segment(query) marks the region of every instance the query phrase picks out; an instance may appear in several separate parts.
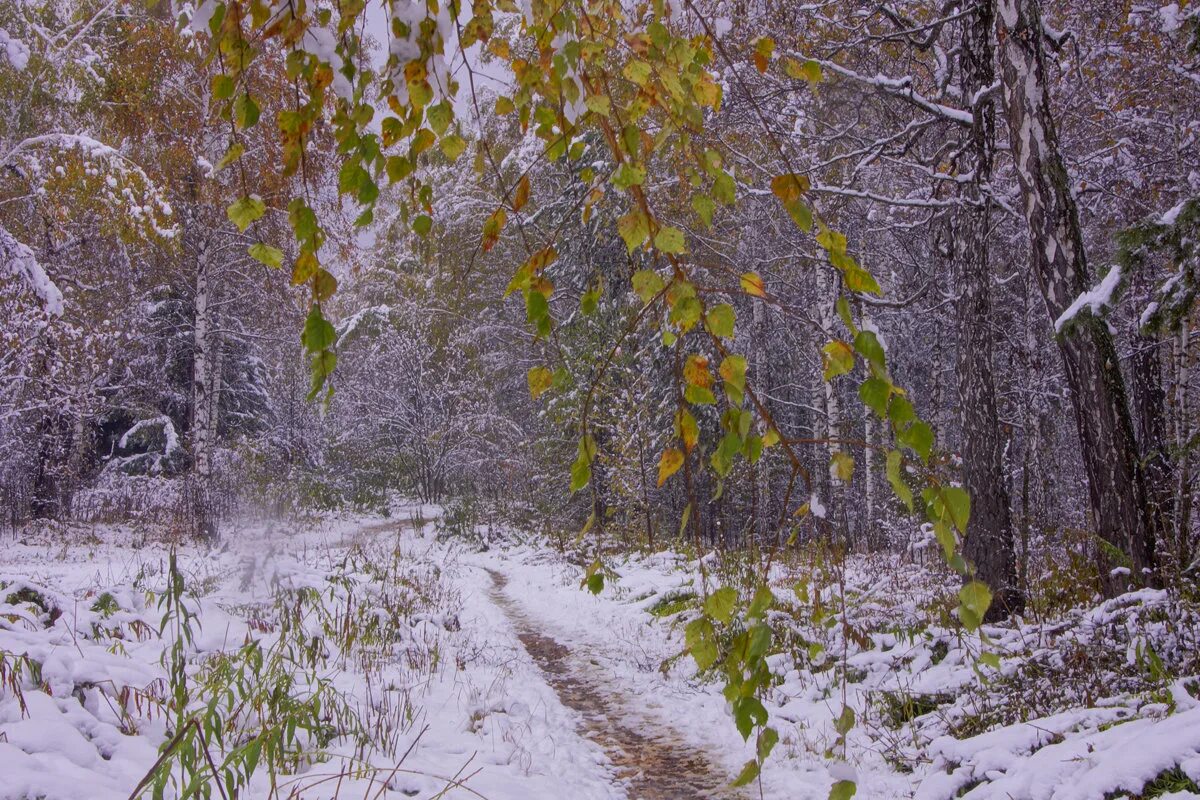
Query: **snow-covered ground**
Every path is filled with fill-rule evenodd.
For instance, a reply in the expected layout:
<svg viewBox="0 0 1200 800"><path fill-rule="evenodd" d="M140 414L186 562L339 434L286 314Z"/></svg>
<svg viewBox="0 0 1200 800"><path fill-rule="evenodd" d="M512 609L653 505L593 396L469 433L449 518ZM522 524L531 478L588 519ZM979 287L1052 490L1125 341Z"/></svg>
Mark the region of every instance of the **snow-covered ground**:
<svg viewBox="0 0 1200 800"><path fill-rule="evenodd" d="M348 516L304 524L250 526L230 533L215 553L181 545L177 553L197 625L185 654L195 684L219 685L211 665L237 661L246 641L257 640L268 657L255 674L291 673L298 698L323 691L322 721L341 733L308 745L275 780L281 797L617 798L690 796L637 773L703 763L717 797L753 752L732 724L718 683L698 677L682 641L701 583L696 565L673 553L609 559L612 574L599 597L579 588L581 567L537 544L496 543L486 551L434 537L435 508L398 507L390 520ZM1164 665L1195 663L1196 622L1173 597L1146 590L1054 621L988 630L999 671L977 661L981 643L926 622L937 599L925 567L890 564L886 580L865 561L843 571L835 585L795 566L772 573L781 650L771 661L777 680L766 705L781 739L760 781L743 796L823 800L834 780L854 775L858 798L1009 798L1093 800L1127 797L1200 798L1200 705L1195 677L1163 676ZM127 798L179 731L170 690L174 623L162 624L170 545L127 528L33 532L0 550L0 800ZM210 742L211 769L272 725L268 711L230 714L224 742ZM664 746L664 752L624 755L598 719ZM833 727L845 701L859 719L842 750ZM258 768L244 797L270 796L269 771ZM336 710L345 705L365 734L357 742ZM200 715L206 698L192 694L187 713Z"/></svg>
<svg viewBox="0 0 1200 800"><path fill-rule="evenodd" d="M349 578L346 596L371 603L398 587L383 586L362 570L339 568L339 561L358 548L368 558L386 562L398 546L408 595L417 595L382 657L330 657L318 671L359 708L380 739L394 737L367 758L379 771L330 783L324 779L348 766L352 748L334 743L326 760L304 766L299 774L281 779L282 796L331 797L335 784L342 797L573 797L585 800L617 797L602 748L575 733L577 717L560 703L518 643L502 611L487 599L488 574L458 563L453 549L433 542L431 524L421 533L385 521L348 518L328 521L304 529L253 527L229 535L227 549L211 553L181 546L178 557L188 585L201 591L195 608L199 625L191 662L238 649L249 634L269 641L278 636L270 607L280 588L330 590L330 576ZM161 590L168 563L168 544L141 540L126 530L101 529L64 545L57 534L4 545L0 563L0 648L10 664L0 689L0 798L62 800L126 798L158 758L158 747L169 738L171 718L160 709L168 669L161 662L170 642L155 635L162 614L146 591ZM28 655L42 665L38 676L16 675L20 698L13 690L13 655ZM269 776L259 769L247 797L267 797ZM304 621L313 636L325 635L315 614ZM397 517L403 524L415 509L401 509ZM35 591L45 602L24 602ZM457 781L467 786L438 794Z"/></svg>

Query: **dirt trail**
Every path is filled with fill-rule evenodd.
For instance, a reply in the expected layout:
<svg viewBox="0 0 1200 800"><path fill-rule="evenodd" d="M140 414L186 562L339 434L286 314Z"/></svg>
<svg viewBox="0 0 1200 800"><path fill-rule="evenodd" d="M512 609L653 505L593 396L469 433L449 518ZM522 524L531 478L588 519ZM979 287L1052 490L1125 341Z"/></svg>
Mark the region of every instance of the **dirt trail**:
<svg viewBox="0 0 1200 800"><path fill-rule="evenodd" d="M574 657L569 649L540 631L514 600L505 593L506 577L489 569L493 583L491 598L511 620L524 647L543 671L563 703L583 715L586 735L601 745L615 766L618 776L625 784L630 800L741 800L741 796L728 788L730 778L714 770L705 754L684 743L674 731L639 720L623 708L621 700L601 688L586 675L592 667Z"/></svg>

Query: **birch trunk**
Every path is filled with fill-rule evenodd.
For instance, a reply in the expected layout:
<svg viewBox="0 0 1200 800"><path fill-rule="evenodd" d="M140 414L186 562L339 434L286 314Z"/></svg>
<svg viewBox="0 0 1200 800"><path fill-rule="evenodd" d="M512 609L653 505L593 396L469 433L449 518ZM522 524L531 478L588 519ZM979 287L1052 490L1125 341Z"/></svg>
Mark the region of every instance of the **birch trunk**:
<svg viewBox="0 0 1200 800"><path fill-rule="evenodd" d="M982 188L990 181L994 154L994 107L989 100L976 105L971 133L974 180L963 187L963 197L971 203L956 214L954 249L962 280L962 295L957 308L958 340L957 370L964 485L971 497L971 513L964 543L964 555L976 567L978 576L993 589L995 601L987 612L988 621L1023 612L1024 601L1016 579L1013 529L1008 495L1003 472L1003 445L999 430L992 353L989 250L987 240L990 222L989 203ZM992 35L994 8L990 0L981 0L976 11L964 20L959 63L963 98L973 98L994 82Z"/></svg>
<svg viewBox="0 0 1200 800"><path fill-rule="evenodd" d="M192 376L192 411L191 432L194 475L195 518L198 532L205 539L215 539L217 535L211 500L212 387L212 372L211 368L214 337L211 333L211 261L207 238L200 235L196 247L196 274L193 371Z"/></svg>
<svg viewBox="0 0 1200 800"><path fill-rule="evenodd" d="M1029 227L1032 267L1051 319L1056 321L1079 294L1087 290L1090 282L1076 204L1061 155L1048 92L1039 3L1035 0L999 0L996 26L1001 52L1002 92L1014 162L1022 193L1023 211ZM1112 336L1103 320L1085 313L1058 336L1088 479L1090 504L1100 538L1129 557L1137 580L1143 580L1153 568L1154 534L1146 496L1145 476L1139 460L1124 384ZM1123 590L1128 580L1112 570L1119 563L1101 546L1098 555L1102 584L1109 596Z"/></svg>

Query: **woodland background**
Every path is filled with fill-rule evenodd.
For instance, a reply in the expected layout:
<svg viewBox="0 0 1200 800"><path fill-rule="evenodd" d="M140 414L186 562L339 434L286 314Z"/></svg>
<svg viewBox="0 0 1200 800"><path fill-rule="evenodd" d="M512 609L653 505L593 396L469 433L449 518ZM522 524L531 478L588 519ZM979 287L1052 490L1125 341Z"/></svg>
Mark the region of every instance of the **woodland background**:
<svg viewBox="0 0 1200 800"><path fill-rule="evenodd" d="M1088 442L1114 435L1100 394L1073 389L1037 270L999 82L990 4L698 2L738 65L721 72L724 101L705 132L726 156L738 202L707 227L714 200L686 202L684 169L654 171L645 189L688 235L699 286L737 309L735 341L782 437L798 444L814 486L806 518L793 523L788 467L777 447L735 465L719 491L711 472L657 486L659 455L671 442L681 365L652 328L620 338L636 311L630 278L646 261L619 237L613 208L597 203L580 172L613 168L595 142L552 162L509 115L487 113L507 76L491 51L476 48L475 130L511 185L527 173L532 204L514 213L521 226L481 253L478 234L496 206L481 176L482 156L451 159L435 148L421 157L432 194L432 227L412 223L404 183L383 187L373 222L357 229L330 128L316 128L303 159L330 237L323 251L341 287L326 312L338 330L332 400L312 403L301 331L309 301L291 285L285 205L298 180L280 175L281 143L274 125L247 128L240 160L224 166L231 111L212 94L216 70L204 35L185 25L192 8L88 1L4 4L0 19L0 523L15 531L30 520L142 520L211 535L230 519L342 507L382 509L393 492L447 504L465 518L507 514L570 539L593 511L604 542L673 541L691 495L705 499L690 512L689 536L728 548L829 535L860 551L921 552L933 535L915 528L887 487L881 424L859 400L856 383L824 381L841 279L764 186L785 168L763 140L766 123L887 298L859 292L853 302L886 348L892 371L935 432L946 466L973 490L974 557L1001 590L1089 597L1108 566L1140 563L1136 543L1100 544L1108 508L1088 483ZM1119 268L1081 317L1112 332L1109 382L1117 378L1156 520L1149 544L1166 574L1183 575L1196 560L1197 326L1195 290L1200 183L1200 29L1196 4L1076 1L1044 3L1041 43L1052 116L1090 270L1078 283L1088 289ZM553 337L534 338L523 303L504 296L525 237L554 231L558 245ZM566 493L580 407L604 356L619 341L591 412L597 452L590 492ZM292 86L269 56L255 95L264 120L285 109ZM254 237L238 230L225 211L248 183L267 203ZM770 301L704 286L747 270L763 276ZM550 360L558 369L549 392L532 399L527 371ZM719 439L717 412L696 414L705 441ZM246 249L262 238L283 250L256 260ZM778 53L756 46L764 29L776 37ZM1053 572L1067 577L1049 589L1040 579Z"/></svg>

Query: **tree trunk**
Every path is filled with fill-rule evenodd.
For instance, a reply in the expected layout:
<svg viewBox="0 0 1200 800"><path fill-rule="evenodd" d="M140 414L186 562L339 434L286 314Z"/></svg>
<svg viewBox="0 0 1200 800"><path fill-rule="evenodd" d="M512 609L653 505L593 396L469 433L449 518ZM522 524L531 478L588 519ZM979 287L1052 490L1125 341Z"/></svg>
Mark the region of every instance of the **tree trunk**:
<svg viewBox="0 0 1200 800"><path fill-rule="evenodd" d="M754 533L757 545L761 545L766 539L768 532L775 522L770 519L770 497L769 472L766 459L760 458L753 468L753 505ZM768 370L766 352L767 343L765 303L755 302L753 306L754 349L752 374L761 392L767 392L769 388L766 383Z"/></svg>
<svg viewBox="0 0 1200 800"><path fill-rule="evenodd" d="M214 541L217 537L217 529L211 503L212 381L213 336L211 330L211 315L210 256L207 239L202 233L196 243L196 273L194 339L192 417L190 429L193 460L194 511L197 530L203 538Z"/></svg>
<svg viewBox="0 0 1200 800"><path fill-rule="evenodd" d="M989 256L988 252L989 202L980 188L990 180L994 150L994 107L988 100L974 108L974 123L971 130L974 180L963 187L963 197L971 203L956 214L954 246L962 281L962 295L957 308L958 336L958 396L961 429L964 485L971 497L971 513L964 543L964 555L976 568L978 577L991 586L996 600L986 613L988 622L1024 611L1024 600L1016 580L1013 531L1009 502L1003 471L1003 446L1000 436L992 361L992 343ZM971 98L994 82L993 52L991 36L995 8L989 0L982 0L974 13L964 19L960 62L962 97Z"/></svg>
<svg viewBox="0 0 1200 800"><path fill-rule="evenodd" d="M1022 192L1024 212L1030 231L1032 266L1052 321L1059 318L1076 297L1090 287L1076 203L1059 149L1046 78L1040 11L1038 0L999 0L996 24L1001 53L1002 89L1014 162ZM1128 581L1112 569L1120 563L1110 548L1120 550L1132 563L1135 580L1143 580L1153 567L1154 533L1148 508L1144 473L1140 464L1123 380L1113 339L1104 321L1085 312L1058 336L1088 479L1090 504L1100 537L1111 546L1098 549L1100 574L1105 592L1111 596L1124 588Z"/></svg>
<svg viewBox="0 0 1200 800"><path fill-rule="evenodd" d="M1183 569L1187 564L1169 563L1177 560L1179 531L1174 531L1174 470L1168 447L1166 396L1163 381L1159 339L1153 334L1146 335L1139 332L1132 337L1131 395L1137 412L1137 438L1140 449L1140 462L1145 470L1146 494L1153 526L1158 535L1161 546L1158 555L1161 568Z"/></svg>

